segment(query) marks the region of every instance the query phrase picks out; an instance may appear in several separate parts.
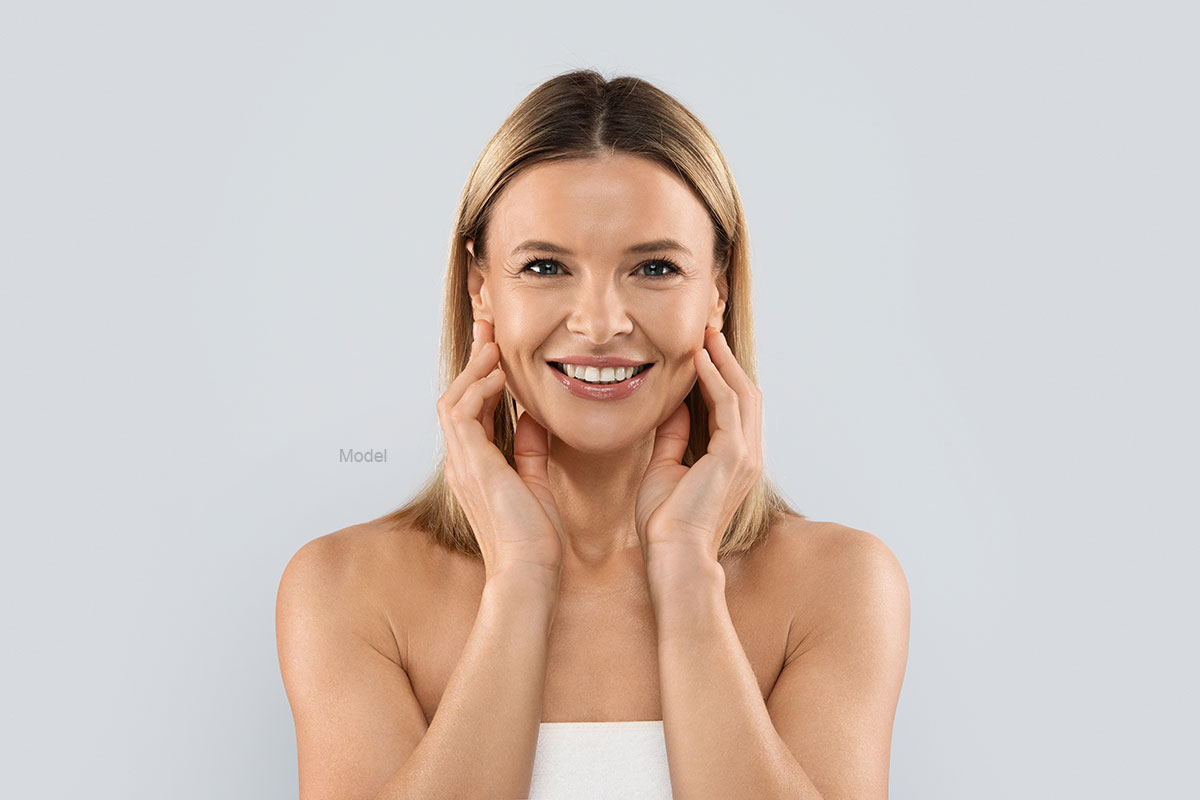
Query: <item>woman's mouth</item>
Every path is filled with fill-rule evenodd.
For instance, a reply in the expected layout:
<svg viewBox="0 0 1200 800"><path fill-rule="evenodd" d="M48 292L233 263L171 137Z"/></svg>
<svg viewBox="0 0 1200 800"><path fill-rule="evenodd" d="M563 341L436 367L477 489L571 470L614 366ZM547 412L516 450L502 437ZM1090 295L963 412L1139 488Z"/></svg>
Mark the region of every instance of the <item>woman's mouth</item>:
<svg viewBox="0 0 1200 800"><path fill-rule="evenodd" d="M547 362L561 372L582 382L592 385L608 385L622 382L631 378L649 368L652 364L644 364L634 367L609 367L599 368L565 364L558 362Z"/></svg>
<svg viewBox="0 0 1200 800"><path fill-rule="evenodd" d="M556 380L572 394L583 399L604 400L617 400L630 396L645 380L647 371L652 367L654 363L644 364L634 367L606 367L602 368L565 364L558 362L546 362Z"/></svg>

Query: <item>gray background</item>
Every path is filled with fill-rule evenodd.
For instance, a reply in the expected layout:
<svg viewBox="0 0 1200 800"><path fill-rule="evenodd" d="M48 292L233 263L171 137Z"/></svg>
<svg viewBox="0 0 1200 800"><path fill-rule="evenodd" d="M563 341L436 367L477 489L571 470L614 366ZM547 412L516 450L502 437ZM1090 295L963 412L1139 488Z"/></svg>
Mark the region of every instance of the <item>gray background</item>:
<svg viewBox="0 0 1200 800"><path fill-rule="evenodd" d="M1182 3L922 2L778 5L492 3L438 10L395 3L42 3L0 11L4 490L1 583L5 656L1 795L8 797L295 797L295 734L277 666L274 599L283 565L305 541L395 508L430 471L438 444L435 379L441 284L455 203L475 157L511 108L541 80L576 66L647 78L691 107L716 134L745 197L752 239L768 470L805 514L875 532L901 559L913 596L910 656L894 729L891 784L893 798L1119 797L1177 793L1195 777L1185 765L1197 749L1195 613L1198 287L1197 16ZM338 464L341 447L389 449L387 464Z"/></svg>

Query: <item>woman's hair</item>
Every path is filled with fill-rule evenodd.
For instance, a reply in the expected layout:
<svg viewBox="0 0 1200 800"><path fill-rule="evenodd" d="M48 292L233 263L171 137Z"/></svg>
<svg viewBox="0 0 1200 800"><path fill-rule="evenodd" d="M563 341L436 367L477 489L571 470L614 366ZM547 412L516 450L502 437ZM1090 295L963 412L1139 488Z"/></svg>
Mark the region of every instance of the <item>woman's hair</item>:
<svg viewBox="0 0 1200 800"><path fill-rule="evenodd" d="M728 292L723 322L723 335L746 374L758 384L753 332L748 240L744 211L731 171L707 127L679 102L645 80L625 75L608 80L592 69L559 74L537 87L518 105L487 144L471 172L460 199L445 282L439 392L444 392L469 362L474 317L468 287L469 253L464 244L472 238L476 261L486 260L488 223L497 198L520 171L537 163L626 153L650 159L680 177L695 191L710 213L715 233L713 257L717 273L725 272ZM437 469L412 499L380 521L420 529L442 545L471 556L482 557L473 529L445 479L445 447ZM744 498L723 536L717 556L744 551L766 535L772 525L783 513L799 516L764 474ZM689 467L709 449L708 412L697 383L686 398L691 420L690 438L682 463ZM512 451L517 415L515 401L505 387L494 414L494 443L515 468Z"/></svg>

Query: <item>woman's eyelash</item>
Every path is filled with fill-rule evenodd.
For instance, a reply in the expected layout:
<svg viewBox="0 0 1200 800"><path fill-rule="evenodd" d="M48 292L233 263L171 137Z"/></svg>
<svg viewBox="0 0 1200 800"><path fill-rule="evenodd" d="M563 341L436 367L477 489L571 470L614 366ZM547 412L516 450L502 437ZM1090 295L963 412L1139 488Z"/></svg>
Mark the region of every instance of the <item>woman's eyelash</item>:
<svg viewBox="0 0 1200 800"><path fill-rule="evenodd" d="M671 272L655 275L644 275L640 277L660 278L682 273L682 269L670 259L665 257L657 257L644 262L638 266L638 270L649 264L662 264L670 268ZM534 257L526 261L522 266L522 272L530 271L535 275L543 277L556 277L559 275L550 275L530 270L534 264L552 264L561 268L561 263L553 259Z"/></svg>

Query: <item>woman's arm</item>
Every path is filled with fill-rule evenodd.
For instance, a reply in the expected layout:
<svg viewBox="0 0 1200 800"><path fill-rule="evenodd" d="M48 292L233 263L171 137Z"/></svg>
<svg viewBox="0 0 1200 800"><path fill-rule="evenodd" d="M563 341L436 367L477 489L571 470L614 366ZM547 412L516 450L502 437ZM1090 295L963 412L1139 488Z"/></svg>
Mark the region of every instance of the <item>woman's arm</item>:
<svg viewBox="0 0 1200 800"><path fill-rule="evenodd" d="M730 618L720 565L702 560L657 564L659 581L651 581L655 601L664 725L675 800L715 797L789 798L795 800L886 799L892 727L907 658L909 603L907 584L898 560L878 537L839 526L845 534L833 537L832 554L820 560L821 628L809 632L803 647L789 643L786 664L765 702ZM799 550L781 550L782 571L796 576L797 584L819 572L799 562Z"/></svg>
<svg viewBox="0 0 1200 800"><path fill-rule="evenodd" d="M656 619L663 718L673 796L678 800L724 797L753 797L765 800L822 800L819 791L773 726L753 670L733 626L725 595L725 579L720 563L697 560L694 564L657 564L661 577L651 579Z"/></svg>
<svg viewBox="0 0 1200 800"><path fill-rule="evenodd" d="M362 593L361 570L356 570L346 542L323 536L300 549L284 570L277 601L277 635L281 670L296 724L301 800L398 800L402 798L476 797L522 797L528 794L541 714L548 640L557 590L540 574L504 573L485 584L475 624L443 694L436 714L428 727L404 669L369 641L370 602Z"/></svg>

